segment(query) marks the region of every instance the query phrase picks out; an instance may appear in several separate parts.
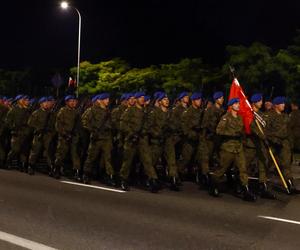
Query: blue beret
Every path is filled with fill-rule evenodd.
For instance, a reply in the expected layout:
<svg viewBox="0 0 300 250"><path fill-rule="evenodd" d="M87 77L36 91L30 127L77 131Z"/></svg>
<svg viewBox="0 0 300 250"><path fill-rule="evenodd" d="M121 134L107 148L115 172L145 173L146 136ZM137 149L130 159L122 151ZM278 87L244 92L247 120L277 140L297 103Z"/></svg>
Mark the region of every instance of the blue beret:
<svg viewBox="0 0 300 250"><path fill-rule="evenodd" d="M38 102L40 104L48 101L48 98L46 97L41 97Z"/></svg>
<svg viewBox="0 0 300 250"><path fill-rule="evenodd" d="M144 92L136 92L134 96L135 98L139 98L146 95L145 94Z"/></svg>
<svg viewBox="0 0 300 250"><path fill-rule="evenodd" d="M23 95L17 95L14 100L14 101L18 101L23 98Z"/></svg>
<svg viewBox="0 0 300 250"><path fill-rule="evenodd" d="M202 99L202 93L198 92L195 93L194 92L190 98L191 100L195 100Z"/></svg>
<svg viewBox="0 0 300 250"><path fill-rule="evenodd" d="M5 95L4 97L3 95L2 100L7 101L8 99Z"/></svg>
<svg viewBox="0 0 300 250"><path fill-rule="evenodd" d="M148 101L152 98L148 95L145 96L145 101Z"/></svg>
<svg viewBox="0 0 300 250"><path fill-rule="evenodd" d="M286 102L286 98L283 96L279 96L274 98L272 103L275 105L284 104Z"/></svg>
<svg viewBox="0 0 300 250"><path fill-rule="evenodd" d="M120 98L120 102L121 101L127 100L127 97L128 93L123 93Z"/></svg>
<svg viewBox="0 0 300 250"><path fill-rule="evenodd" d="M251 103L255 103L261 101L263 99L263 95L261 93L257 93L257 94L252 95L250 101L251 99Z"/></svg>
<svg viewBox="0 0 300 250"><path fill-rule="evenodd" d="M239 98L233 98L228 101L228 106L231 106L236 103L240 102Z"/></svg>
<svg viewBox="0 0 300 250"><path fill-rule="evenodd" d="M216 92L213 94L213 99L216 100L224 96L224 93L220 91Z"/></svg>
<svg viewBox="0 0 300 250"><path fill-rule="evenodd" d="M183 92L179 94L177 98L177 99L181 100L183 97L188 96L188 93L187 92Z"/></svg>
<svg viewBox="0 0 300 250"><path fill-rule="evenodd" d="M129 100L131 98L136 96L132 93L127 93L126 98L126 100Z"/></svg>
<svg viewBox="0 0 300 250"><path fill-rule="evenodd" d="M161 92L159 96L157 98L158 101L160 101L168 96L165 94L167 93Z"/></svg>
<svg viewBox="0 0 300 250"><path fill-rule="evenodd" d="M158 91L154 93L153 97L156 101L160 96L160 95L164 93L165 92L159 91Z"/></svg>
<svg viewBox="0 0 300 250"><path fill-rule="evenodd" d="M55 98L52 96L48 96L47 100L48 98L48 101L55 101Z"/></svg>
<svg viewBox="0 0 300 250"><path fill-rule="evenodd" d="M99 100L103 100L109 98L110 98L110 94L105 92L105 93L100 94L98 98Z"/></svg>
<svg viewBox="0 0 300 250"><path fill-rule="evenodd" d="M91 100L93 102L97 101L99 98L99 94L94 96L93 96Z"/></svg>
<svg viewBox="0 0 300 250"><path fill-rule="evenodd" d="M76 100L77 98L73 95L70 95L66 96L64 100L67 101L72 100Z"/></svg>

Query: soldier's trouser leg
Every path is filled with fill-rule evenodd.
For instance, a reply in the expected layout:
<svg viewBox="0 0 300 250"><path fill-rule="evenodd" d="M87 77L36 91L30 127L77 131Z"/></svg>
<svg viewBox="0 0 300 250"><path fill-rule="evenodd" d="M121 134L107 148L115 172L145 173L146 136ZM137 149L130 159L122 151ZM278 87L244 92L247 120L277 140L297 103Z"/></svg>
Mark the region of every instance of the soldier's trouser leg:
<svg viewBox="0 0 300 250"><path fill-rule="evenodd" d="M105 167L106 173L109 177L110 176L114 175L114 171L113 167L111 163L112 144L111 140L102 140L98 143L100 144L100 148L102 153L101 157L101 161L103 161Z"/></svg>
<svg viewBox="0 0 300 250"><path fill-rule="evenodd" d="M124 145L123 160L123 161L120 172L120 177L125 180L127 180L131 170L132 166L133 160L136 154L137 148L136 148L137 146L132 143L128 141L126 141Z"/></svg>
<svg viewBox="0 0 300 250"><path fill-rule="evenodd" d="M214 145L213 141L209 140L204 140L200 142L199 151L201 151L196 154L200 154L200 162L202 174L208 174L210 167L209 169L210 160L212 159L213 155L213 151Z"/></svg>
<svg viewBox="0 0 300 250"><path fill-rule="evenodd" d="M245 157L246 167L248 174L251 174L251 169L250 167L252 163L256 160L257 156L257 150L254 148L246 147L245 145L244 149L244 153Z"/></svg>
<svg viewBox="0 0 300 250"><path fill-rule="evenodd" d="M212 178L217 182L221 182L223 179L225 173L232 163L234 163L236 167L237 167L239 171L240 179L242 185L248 185L248 177L246 169L245 159L244 152L242 151L238 153L233 153L222 150L221 149L220 156L220 167L213 173Z"/></svg>
<svg viewBox="0 0 300 250"><path fill-rule="evenodd" d="M191 163L192 158L193 154L195 151L195 145L193 145L187 142L185 142L182 149L182 158L180 162L179 160L179 171L180 173L184 173L186 168L187 167L189 163Z"/></svg>
<svg viewBox="0 0 300 250"><path fill-rule="evenodd" d="M151 150L152 160L154 166L158 166L157 165L159 161L159 159L162 155L162 146L158 144L154 143L156 144L151 144L150 146Z"/></svg>
<svg viewBox="0 0 300 250"><path fill-rule="evenodd" d="M90 141L87 154L87 158L84 164L84 173L91 174L93 165L98 157L99 157L100 145L101 144L97 141L93 140L91 141Z"/></svg>
<svg viewBox="0 0 300 250"><path fill-rule="evenodd" d="M283 169L282 170L284 175L286 179L290 179L292 178L291 167L291 157L292 155L290 146L288 142L286 141L284 142L279 154L280 163L281 163Z"/></svg>
<svg viewBox="0 0 300 250"><path fill-rule="evenodd" d="M53 162L54 162L53 155L53 150L54 134L52 133L48 133L44 135L43 140L44 148L43 153L43 157L45 157L47 161L48 166L52 166Z"/></svg>
<svg viewBox="0 0 300 250"><path fill-rule="evenodd" d="M144 167L145 173L148 177L149 178L156 179L158 178L154 167L152 163L152 158L151 154L148 153L151 152L150 149L147 139L141 138L139 141L138 147L138 151L140 159Z"/></svg>
<svg viewBox="0 0 300 250"><path fill-rule="evenodd" d="M36 164L41 153L43 148L43 142L41 137L37 135L35 135L33 141L31 150L29 158L29 162L31 165L35 165Z"/></svg>
<svg viewBox="0 0 300 250"><path fill-rule="evenodd" d="M69 151L69 145L70 143L63 137L59 136L58 138L58 142L55 157L55 164L56 166L63 167L64 165L64 160L65 160L67 155Z"/></svg>
<svg viewBox="0 0 300 250"><path fill-rule="evenodd" d="M176 159L175 146L173 142L172 144L172 138L166 140L164 148L164 153L165 157L168 167L169 176L172 177L178 177L178 168L176 164Z"/></svg>
<svg viewBox="0 0 300 250"><path fill-rule="evenodd" d="M4 141L4 139L1 135L0 140L1 140L0 143L0 167L3 167L5 162L6 157L6 153L3 141Z"/></svg>
<svg viewBox="0 0 300 250"><path fill-rule="evenodd" d="M82 169L81 168L81 164L80 157L78 153L78 149L79 137L76 136L72 138L71 146L70 146L72 165L73 165L73 169L78 170Z"/></svg>
<svg viewBox="0 0 300 250"><path fill-rule="evenodd" d="M21 149L22 149L23 140L22 136L18 135L19 136L13 135L12 134L11 141L11 148L8 154L8 161L10 161L14 159L15 158L20 158Z"/></svg>

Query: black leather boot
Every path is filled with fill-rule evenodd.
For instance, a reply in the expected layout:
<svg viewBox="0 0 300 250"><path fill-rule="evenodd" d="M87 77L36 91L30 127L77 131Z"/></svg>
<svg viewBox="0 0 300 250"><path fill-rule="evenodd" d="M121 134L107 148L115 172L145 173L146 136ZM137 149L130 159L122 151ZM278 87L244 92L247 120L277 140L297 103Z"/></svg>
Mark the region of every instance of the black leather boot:
<svg viewBox="0 0 300 250"><path fill-rule="evenodd" d="M80 173L80 170L75 169L74 172L74 180L78 182L81 182L82 181Z"/></svg>
<svg viewBox="0 0 300 250"><path fill-rule="evenodd" d="M84 173L86 174L83 174L83 178L81 179L83 179L83 183L86 184L90 184L91 179L89 174L88 173Z"/></svg>
<svg viewBox="0 0 300 250"><path fill-rule="evenodd" d="M130 190L127 180L122 179L121 182L121 184L120 185L122 190L125 191L129 191Z"/></svg>
<svg viewBox="0 0 300 250"><path fill-rule="evenodd" d="M249 201L253 202L256 201L256 197L255 194L250 191L248 185L244 186L242 186L242 194L243 198L245 201Z"/></svg>
<svg viewBox="0 0 300 250"><path fill-rule="evenodd" d="M159 185L157 179L155 179L151 178L150 180L149 178L149 188L150 192L155 193L157 193L159 190Z"/></svg>
<svg viewBox="0 0 300 250"><path fill-rule="evenodd" d="M267 184L268 183L259 183L259 193L261 197L261 198L270 199L276 199L276 198L275 194L272 193Z"/></svg>
<svg viewBox="0 0 300 250"><path fill-rule="evenodd" d="M111 175L107 177L107 182L106 180L107 185L115 187L116 185L117 187L117 184L114 176L112 175Z"/></svg>
<svg viewBox="0 0 300 250"><path fill-rule="evenodd" d="M210 175L208 175L208 191L209 195L213 196L214 197L219 197L220 195L220 194L217 183L216 183Z"/></svg>
<svg viewBox="0 0 300 250"><path fill-rule="evenodd" d="M180 191L180 190L177 179L176 177L171 177L170 184L170 190L175 191Z"/></svg>
<svg viewBox="0 0 300 250"><path fill-rule="evenodd" d="M35 167L31 164L29 164L28 167L28 174L30 175L34 175L35 173Z"/></svg>
<svg viewBox="0 0 300 250"><path fill-rule="evenodd" d="M287 182L288 188L290 192L290 194L299 194L300 192L299 190L296 189L298 188L296 188L292 179L288 179Z"/></svg>
<svg viewBox="0 0 300 250"><path fill-rule="evenodd" d="M60 179L61 175L60 168L59 166L55 166L53 170L54 170L53 173L53 177L56 179Z"/></svg>

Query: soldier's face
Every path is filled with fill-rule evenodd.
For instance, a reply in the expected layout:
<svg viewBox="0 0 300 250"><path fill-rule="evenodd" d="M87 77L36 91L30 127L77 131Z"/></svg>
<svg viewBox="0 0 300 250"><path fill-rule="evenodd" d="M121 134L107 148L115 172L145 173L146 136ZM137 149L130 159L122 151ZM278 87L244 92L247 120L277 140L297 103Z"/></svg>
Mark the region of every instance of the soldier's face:
<svg viewBox="0 0 300 250"><path fill-rule="evenodd" d="M276 110L280 111L278 112L283 112L285 109L285 104L277 104L279 105L275 105Z"/></svg>
<svg viewBox="0 0 300 250"><path fill-rule="evenodd" d="M141 106L143 106L145 104L145 100L144 96L142 96L137 99L137 103Z"/></svg>
<svg viewBox="0 0 300 250"><path fill-rule="evenodd" d="M236 104L235 102L232 106L232 110L237 111L241 110L240 109L240 104L238 101Z"/></svg>
<svg viewBox="0 0 300 250"><path fill-rule="evenodd" d="M166 108L169 107L169 99L167 98L163 98L160 102L160 104L161 106Z"/></svg>
<svg viewBox="0 0 300 250"><path fill-rule="evenodd" d="M40 104L40 107L45 110L48 109L49 105L48 102L44 102Z"/></svg>
<svg viewBox="0 0 300 250"><path fill-rule="evenodd" d="M55 104L55 101L50 101L48 102L49 106L49 109L53 108Z"/></svg>
<svg viewBox="0 0 300 250"><path fill-rule="evenodd" d="M103 104L106 108L109 104L110 99L108 98L101 100L102 106Z"/></svg>
<svg viewBox="0 0 300 250"><path fill-rule="evenodd" d="M78 103L79 102L75 99L70 99L72 100L67 101L66 105L67 103L67 107L68 106L71 108L76 108L76 107Z"/></svg>
<svg viewBox="0 0 300 250"><path fill-rule="evenodd" d="M186 96L182 98L182 102L186 104L190 103L189 102L189 96Z"/></svg>
<svg viewBox="0 0 300 250"><path fill-rule="evenodd" d="M21 106L26 107L28 107L30 103L29 99L21 99L19 102Z"/></svg>
<svg viewBox="0 0 300 250"><path fill-rule="evenodd" d="M299 109L298 105L292 103L291 106L291 110L298 110Z"/></svg>
<svg viewBox="0 0 300 250"><path fill-rule="evenodd" d="M216 103L220 105L221 106L222 106L224 102L224 98L222 95L222 97L216 100Z"/></svg>
<svg viewBox="0 0 300 250"><path fill-rule="evenodd" d="M201 107L202 100L200 99L196 99L198 100L194 100L192 101L193 105L197 107L197 108Z"/></svg>
<svg viewBox="0 0 300 250"><path fill-rule="evenodd" d="M132 98L129 98L128 102L129 106L134 106L136 102L136 99L134 97L130 97Z"/></svg>
<svg viewBox="0 0 300 250"><path fill-rule="evenodd" d="M254 104L257 109L261 109L261 108L263 104L262 99L261 101L254 103Z"/></svg>
<svg viewBox="0 0 300 250"><path fill-rule="evenodd" d="M270 102L265 102L264 106L265 108L265 110L271 110L272 108L272 103Z"/></svg>

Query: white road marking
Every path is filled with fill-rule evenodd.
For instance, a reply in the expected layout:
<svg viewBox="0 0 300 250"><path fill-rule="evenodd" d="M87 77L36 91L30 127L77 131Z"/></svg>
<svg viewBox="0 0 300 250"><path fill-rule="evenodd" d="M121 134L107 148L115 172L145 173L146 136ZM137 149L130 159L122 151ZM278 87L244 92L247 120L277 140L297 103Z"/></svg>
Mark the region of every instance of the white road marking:
<svg viewBox="0 0 300 250"><path fill-rule="evenodd" d="M104 190L104 191L108 191L120 193L126 193L126 191L115 189L108 188L104 187L97 186L84 184L80 183L71 182L67 181L61 181L62 183L74 185L86 187L97 189Z"/></svg>
<svg viewBox="0 0 300 250"><path fill-rule="evenodd" d="M11 244L19 246L27 249L36 250L57 250L57 249L47 246L43 244L32 241L10 234L0 231L0 240L11 243Z"/></svg>
<svg viewBox="0 0 300 250"><path fill-rule="evenodd" d="M263 216L259 215L258 217L260 218L264 218L265 219L277 221L289 223L300 225L300 221L291 220L280 218L267 216Z"/></svg>

